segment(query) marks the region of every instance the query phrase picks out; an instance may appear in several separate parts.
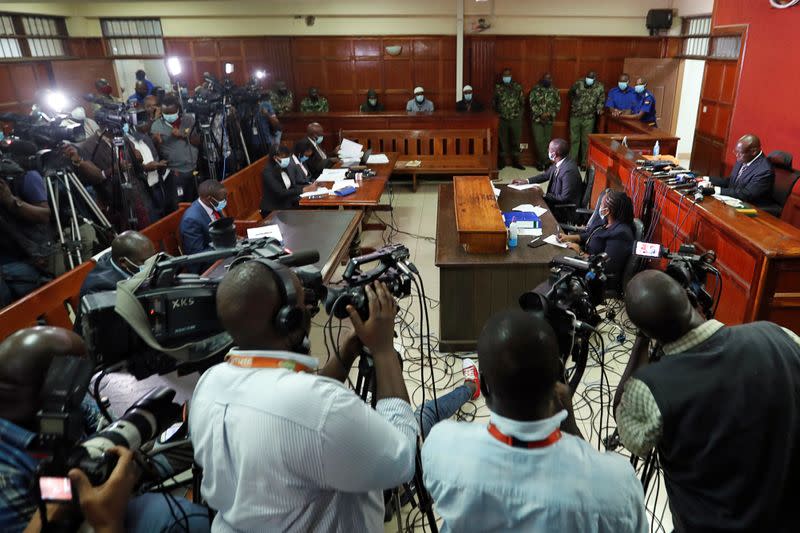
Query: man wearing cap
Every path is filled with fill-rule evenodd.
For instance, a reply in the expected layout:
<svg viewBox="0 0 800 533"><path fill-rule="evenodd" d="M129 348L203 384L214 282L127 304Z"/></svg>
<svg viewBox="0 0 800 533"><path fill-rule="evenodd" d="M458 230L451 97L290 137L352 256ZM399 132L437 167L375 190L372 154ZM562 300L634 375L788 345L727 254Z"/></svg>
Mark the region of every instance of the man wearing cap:
<svg viewBox="0 0 800 533"><path fill-rule="evenodd" d="M406 112L434 112L434 105L432 101L426 99L423 87L419 86L414 89L414 98L408 101L406 108Z"/></svg>
<svg viewBox="0 0 800 533"><path fill-rule="evenodd" d="M312 112L318 113L321 112L329 112L329 107L327 99L324 97L319 95L319 90L315 87L310 87L308 96L301 101L300 108L301 112L307 113Z"/></svg>
<svg viewBox="0 0 800 533"><path fill-rule="evenodd" d="M383 104L378 101L377 93L376 93L375 89L370 88L367 94L367 101L361 104L360 108L360 112L383 112L385 109Z"/></svg>
<svg viewBox="0 0 800 533"><path fill-rule="evenodd" d="M462 90L463 98L456 103L456 111L461 112L479 112L484 110L483 105L473 99L473 88L469 85L465 85Z"/></svg>

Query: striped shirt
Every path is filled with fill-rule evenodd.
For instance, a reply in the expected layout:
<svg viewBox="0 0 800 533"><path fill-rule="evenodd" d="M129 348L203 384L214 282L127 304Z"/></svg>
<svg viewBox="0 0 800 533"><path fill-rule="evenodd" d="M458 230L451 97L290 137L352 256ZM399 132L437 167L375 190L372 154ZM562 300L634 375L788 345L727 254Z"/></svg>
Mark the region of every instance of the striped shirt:
<svg viewBox="0 0 800 533"><path fill-rule="evenodd" d="M202 494L210 506L219 511L211 528L216 532L251 531L315 531L360 532L383 531L384 504L381 491L407 481L413 476L418 428L410 404L397 398L379 400L374 411L354 393L335 380L315 375L271 368L244 368L222 363L205 372L195 389L189 419L196 460L203 469ZM258 352L261 357L295 358L296 354Z"/></svg>

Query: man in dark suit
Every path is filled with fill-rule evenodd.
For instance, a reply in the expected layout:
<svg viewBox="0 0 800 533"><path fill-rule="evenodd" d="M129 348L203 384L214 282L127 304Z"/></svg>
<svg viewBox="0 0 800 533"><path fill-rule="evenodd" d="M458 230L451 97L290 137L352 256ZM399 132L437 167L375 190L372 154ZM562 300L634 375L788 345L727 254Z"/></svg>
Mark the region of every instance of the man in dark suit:
<svg viewBox="0 0 800 533"><path fill-rule="evenodd" d="M295 154L301 148L300 144L310 142L313 149L311 158L307 162L309 170L309 176L311 180L316 180L325 168L330 168L340 161L337 157L329 157L321 146L324 139L322 126L316 122L311 122L307 128L307 138L298 141L295 147Z"/></svg>
<svg viewBox="0 0 800 533"><path fill-rule="evenodd" d="M115 290L117 282L129 278L138 272L143 263L156 253L153 243L144 235L136 231L125 231L113 239L111 246L111 251L98 260L97 265L87 276L80 290L80 296L105 291Z"/></svg>
<svg viewBox="0 0 800 533"><path fill-rule="evenodd" d="M270 156L262 174L263 180L263 194L261 202L261 213L265 218L271 211L292 208L298 204L300 193L316 189L316 185L303 185L298 183L289 175L288 170L292 155L288 147L282 145L277 147L273 146L270 152Z"/></svg>
<svg viewBox="0 0 800 533"><path fill-rule="evenodd" d="M307 185L312 182L311 175L308 165L308 162L313 155L314 149L308 139L304 139L296 144L294 153L292 155L286 171L294 185Z"/></svg>
<svg viewBox="0 0 800 533"><path fill-rule="evenodd" d="M759 138L751 133L740 138L736 145L735 152L737 161L729 178L711 178L710 182L714 187L715 193L740 199L757 206L771 205L775 175L772 165L762 151Z"/></svg>
<svg viewBox="0 0 800 533"><path fill-rule="evenodd" d="M483 105L473 99L473 88L469 85L465 85L462 91L463 99L456 102L456 111L461 112L480 112L484 110Z"/></svg>
<svg viewBox="0 0 800 533"><path fill-rule="evenodd" d="M201 183L198 188L199 198L193 202L183 215L179 226L183 248L184 255L190 255L209 250L211 241L209 231L209 224L225 216L223 211L227 204L227 192L222 183L216 180L210 179Z"/></svg>
<svg viewBox="0 0 800 533"><path fill-rule="evenodd" d="M571 204L580 205L582 191L580 171L576 163L568 157L569 146L566 140L557 138L550 142L548 148L548 155L553 164L542 174L527 179L515 180L511 183L518 184L539 184L549 181L548 191L544 196L545 200L551 208L561 204Z"/></svg>

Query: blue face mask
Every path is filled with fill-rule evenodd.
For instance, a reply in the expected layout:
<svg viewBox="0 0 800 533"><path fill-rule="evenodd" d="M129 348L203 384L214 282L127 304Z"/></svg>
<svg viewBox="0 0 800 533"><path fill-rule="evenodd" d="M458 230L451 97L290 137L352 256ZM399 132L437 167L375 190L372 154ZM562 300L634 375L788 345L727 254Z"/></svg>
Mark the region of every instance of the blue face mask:
<svg viewBox="0 0 800 533"><path fill-rule="evenodd" d="M628 87L628 83L626 82L618 82L618 86L620 90L625 91Z"/></svg>
<svg viewBox="0 0 800 533"><path fill-rule="evenodd" d="M227 204L227 199L222 199L224 200L219 201L216 206L213 206L213 209L219 213L223 213L221 212L226 208Z"/></svg>
<svg viewBox="0 0 800 533"><path fill-rule="evenodd" d="M463 95L464 100L468 102L472 100L472 93L467 93Z"/></svg>
<svg viewBox="0 0 800 533"><path fill-rule="evenodd" d="M288 167L290 162L290 158L288 157L284 158L280 158L279 163L280 167L283 169L287 168Z"/></svg>
<svg viewBox="0 0 800 533"><path fill-rule="evenodd" d="M125 135L128 135L130 129L128 123L124 123L122 127L122 130Z"/></svg>
<svg viewBox="0 0 800 533"><path fill-rule="evenodd" d="M0 141L3 141L4 139L4 134L1 130L0 132Z"/></svg>
<svg viewBox="0 0 800 533"><path fill-rule="evenodd" d="M417 95L416 94L415 99L418 103L422 103L423 102L425 98L424 95Z"/></svg>
<svg viewBox="0 0 800 533"><path fill-rule="evenodd" d="M162 114L162 115L164 119L167 123L172 124L177 121L179 117L179 113L175 113L173 114Z"/></svg>
<svg viewBox="0 0 800 533"><path fill-rule="evenodd" d="M635 87L635 91L638 93L643 93L645 89L645 85L636 85Z"/></svg>
<svg viewBox="0 0 800 533"><path fill-rule="evenodd" d="M505 84L510 84L512 77L510 76L503 76L502 79Z"/></svg>
<svg viewBox="0 0 800 533"><path fill-rule="evenodd" d="M301 155L299 159L301 163L305 163L309 158L309 157L305 155Z"/></svg>
<svg viewBox="0 0 800 533"><path fill-rule="evenodd" d="M318 145L322 144L324 137L320 135L316 137L316 142Z"/></svg>
<svg viewBox="0 0 800 533"><path fill-rule="evenodd" d="M592 78L587 77L586 79L585 77L585 83L587 86L591 86L593 85L595 80Z"/></svg>

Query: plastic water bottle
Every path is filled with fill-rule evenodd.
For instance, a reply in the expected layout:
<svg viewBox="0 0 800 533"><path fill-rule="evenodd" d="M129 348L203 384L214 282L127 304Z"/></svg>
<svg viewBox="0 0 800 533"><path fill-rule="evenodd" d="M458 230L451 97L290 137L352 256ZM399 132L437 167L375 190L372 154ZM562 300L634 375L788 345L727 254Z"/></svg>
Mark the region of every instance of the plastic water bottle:
<svg viewBox="0 0 800 533"><path fill-rule="evenodd" d="M517 224L512 221L509 227L509 238L508 245L510 249L516 248L518 244L518 231Z"/></svg>
<svg viewBox="0 0 800 533"><path fill-rule="evenodd" d="M653 150L653 154L657 159L660 155L660 146L659 141L656 141Z"/></svg>

